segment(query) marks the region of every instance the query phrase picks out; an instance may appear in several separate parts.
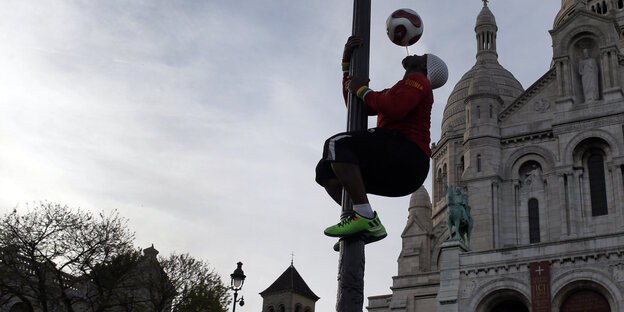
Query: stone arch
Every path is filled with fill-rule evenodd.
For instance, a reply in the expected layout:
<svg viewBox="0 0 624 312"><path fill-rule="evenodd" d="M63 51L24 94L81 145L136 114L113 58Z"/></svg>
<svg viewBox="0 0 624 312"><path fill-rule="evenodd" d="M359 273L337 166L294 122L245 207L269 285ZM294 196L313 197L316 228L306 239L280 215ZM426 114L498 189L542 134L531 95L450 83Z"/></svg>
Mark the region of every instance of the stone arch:
<svg viewBox="0 0 624 312"><path fill-rule="evenodd" d="M557 312L567 297L579 290L592 290L602 295L608 302L612 311L621 311L622 307L618 305L624 298L618 286L612 281L612 277L607 273L596 269L585 268L581 270L570 270L565 272L553 279L551 286L551 293L554 294L552 298L552 311Z"/></svg>
<svg viewBox="0 0 624 312"><path fill-rule="evenodd" d="M538 146L530 146L526 147L520 148L508 157L503 173L505 178L515 179L519 179L518 173L521 165L527 161L534 160L540 164L544 174L549 173L555 165L555 158L551 151Z"/></svg>
<svg viewBox="0 0 624 312"><path fill-rule="evenodd" d="M582 38L588 38L590 37L595 40L597 44L597 48L603 47L609 44L610 37L600 28L596 26L589 24L584 24L577 27L570 29L566 34L562 36L559 42L563 43L559 46L556 46L553 54L555 58L560 56L569 55L571 47L577 41Z"/></svg>
<svg viewBox="0 0 624 312"><path fill-rule="evenodd" d="M497 278L479 286L473 294L472 298L469 303L467 311L483 312L487 312L496 304L504 300L510 299L514 299L523 303L526 307L530 307L530 286L520 279L506 277L504 278Z"/></svg>
<svg viewBox="0 0 624 312"><path fill-rule="evenodd" d="M613 137L609 132L599 129L592 129L594 130L584 131L578 134L570 140L564 149L564 152L562 156L562 163L565 165L574 165L574 153L583 141L590 139L602 139L608 146L610 150L607 156L608 162L612 159L621 155L621 148Z"/></svg>
<svg viewBox="0 0 624 312"><path fill-rule="evenodd" d="M433 237L431 243L432 248L431 251L431 270L434 271L439 270L439 263L441 252L441 244L447 241L450 236L449 230L446 224L446 218L445 220L441 222L433 229Z"/></svg>
<svg viewBox="0 0 624 312"><path fill-rule="evenodd" d="M32 312L33 310L32 306L27 302L18 302L11 306L11 307L9 310L9 312Z"/></svg>

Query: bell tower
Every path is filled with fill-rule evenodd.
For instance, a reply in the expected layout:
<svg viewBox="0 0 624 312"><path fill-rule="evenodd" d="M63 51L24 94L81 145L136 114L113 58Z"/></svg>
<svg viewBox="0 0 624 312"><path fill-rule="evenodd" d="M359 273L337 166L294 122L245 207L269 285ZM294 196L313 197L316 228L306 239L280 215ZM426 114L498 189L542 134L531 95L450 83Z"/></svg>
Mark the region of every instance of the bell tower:
<svg viewBox="0 0 624 312"><path fill-rule="evenodd" d="M295 268L291 261L291 265L278 278L274 283L270 285L267 289L260 293L263 299L263 303L262 312L314 312L316 302L319 298L308 286Z"/></svg>

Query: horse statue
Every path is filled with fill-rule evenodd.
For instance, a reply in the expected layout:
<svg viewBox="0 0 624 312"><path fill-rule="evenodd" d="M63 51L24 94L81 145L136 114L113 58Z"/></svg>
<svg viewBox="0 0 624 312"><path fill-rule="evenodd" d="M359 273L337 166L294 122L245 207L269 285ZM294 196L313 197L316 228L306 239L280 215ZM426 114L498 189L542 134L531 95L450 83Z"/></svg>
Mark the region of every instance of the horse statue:
<svg viewBox="0 0 624 312"><path fill-rule="evenodd" d="M461 188L457 186L455 193L453 192L453 188L445 185L445 192L448 197L447 222L450 235L449 240L460 240L464 242L469 249L470 247L470 238L474 223L470 213L470 207L468 204L468 196L461 193Z"/></svg>
<svg viewBox="0 0 624 312"><path fill-rule="evenodd" d="M473 230L474 222L470 212L471 212L471 208L468 203L468 195L462 193L462 205L465 211L465 217L460 220L459 232L461 239L466 245L470 249L470 242L472 230Z"/></svg>

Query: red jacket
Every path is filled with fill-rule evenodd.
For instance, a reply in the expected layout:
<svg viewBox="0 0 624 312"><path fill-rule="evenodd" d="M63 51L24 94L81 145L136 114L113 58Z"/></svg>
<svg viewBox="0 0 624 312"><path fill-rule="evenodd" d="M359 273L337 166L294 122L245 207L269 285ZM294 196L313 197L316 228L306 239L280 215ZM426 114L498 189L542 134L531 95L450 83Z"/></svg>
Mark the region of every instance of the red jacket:
<svg viewBox="0 0 624 312"><path fill-rule="evenodd" d="M431 111L433 103L433 94L430 82L422 73L417 72L408 74L401 80L395 84L392 88L377 92L364 87L358 90L358 95L363 99L367 106L368 115L373 116L378 115L377 126L400 132L416 143L429 157L431 157L430 142L430 129ZM348 76L348 70L343 77L343 93L346 104L348 91L344 86Z"/></svg>

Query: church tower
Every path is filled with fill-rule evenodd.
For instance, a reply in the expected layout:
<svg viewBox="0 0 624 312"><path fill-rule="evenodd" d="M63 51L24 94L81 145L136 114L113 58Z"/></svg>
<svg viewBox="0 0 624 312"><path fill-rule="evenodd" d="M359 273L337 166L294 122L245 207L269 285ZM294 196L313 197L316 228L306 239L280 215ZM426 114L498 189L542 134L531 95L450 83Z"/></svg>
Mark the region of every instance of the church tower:
<svg viewBox="0 0 624 312"><path fill-rule="evenodd" d="M442 123L442 137L432 150L434 180L433 191L433 226L445 228L447 201L444 191L444 186L462 187L463 191L471 195L471 206L481 210L473 212L474 222L480 226L473 233L473 249L493 248L495 244L492 233L496 229L492 219L494 204L490 199L500 183L498 172L500 167L500 140L501 134L498 122L498 114L517 97L525 91L514 76L499 63L496 43L498 27L493 13L484 1L483 7L477 17L475 25L476 45L476 64L456 83L445 108Z"/></svg>
<svg viewBox="0 0 624 312"><path fill-rule="evenodd" d="M274 283L270 285L267 289L260 293L263 299L263 305L262 312L314 312L316 302L319 298L308 286L295 268L291 261L291 265L278 278Z"/></svg>

